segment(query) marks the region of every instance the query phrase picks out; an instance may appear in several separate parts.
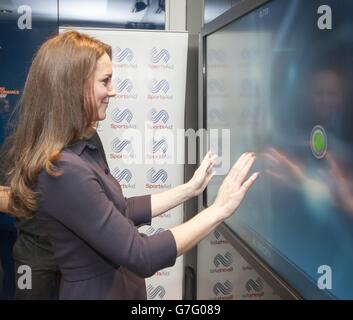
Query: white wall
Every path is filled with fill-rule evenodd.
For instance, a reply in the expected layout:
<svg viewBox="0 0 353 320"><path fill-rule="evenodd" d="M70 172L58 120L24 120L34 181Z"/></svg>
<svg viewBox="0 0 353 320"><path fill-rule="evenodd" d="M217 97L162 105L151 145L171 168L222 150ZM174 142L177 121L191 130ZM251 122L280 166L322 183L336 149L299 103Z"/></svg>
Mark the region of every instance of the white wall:
<svg viewBox="0 0 353 320"><path fill-rule="evenodd" d="M186 31L186 0L166 0L166 30L175 31Z"/></svg>

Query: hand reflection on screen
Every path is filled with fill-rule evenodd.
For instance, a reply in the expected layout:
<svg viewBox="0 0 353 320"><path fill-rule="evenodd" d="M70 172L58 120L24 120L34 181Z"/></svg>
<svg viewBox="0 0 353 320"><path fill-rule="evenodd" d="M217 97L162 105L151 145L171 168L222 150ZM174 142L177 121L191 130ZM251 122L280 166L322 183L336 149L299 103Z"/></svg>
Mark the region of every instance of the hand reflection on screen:
<svg viewBox="0 0 353 320"><path fill-rule="evenodd" d="M332 196L329 188L324 179L312 176L309 176L302 166L294 160L289 158L285 153L273 148L271 148L263 154L268 161L270 166L266 169L266 173L274 179L280 181L282 185L287 186L292 189L303 193L309 203L315 207L321 208L319 207L326 203L332 203Z"/></svg>
<svg viewBox="0 0 353 320"><path fill-rule="evenodd" d="M284 183L292 188L296 189L300 187L302 182L306 179L302 168L292 160L291 160L283 153L279 151L274 148L270 148L269 150L264 153L264 157L270 162L272 168L267 168L266 171L270 176Z"/></svg>
<svg viewBox="0 0 353 320"><path fill-rule="evenodd" d="M329 166L329 170L328 172L330 180L332 184L333 191L335 195L336 204L342 208L347 212L353 214L353 191L352 184L351 180L347 178L344 171L339 166L332 154L327 153L325 157Z"/></svg>
<svg viewBox="0 0 353 320"><path fill-rule="evenodd" d="M352 184L331 154L327 153L325 157L329 167L327 171L320 170L318 175L314 177L309 177L302 166L291 159L285 154L274 148L271 148L264 153L264 157L269 161L270 165L266 170L266 173L273 178L293 189L302 190L307 193L308 198L313 201L320 202L325 199L335 206L340 208L353 215L353 191Z"/></svg>

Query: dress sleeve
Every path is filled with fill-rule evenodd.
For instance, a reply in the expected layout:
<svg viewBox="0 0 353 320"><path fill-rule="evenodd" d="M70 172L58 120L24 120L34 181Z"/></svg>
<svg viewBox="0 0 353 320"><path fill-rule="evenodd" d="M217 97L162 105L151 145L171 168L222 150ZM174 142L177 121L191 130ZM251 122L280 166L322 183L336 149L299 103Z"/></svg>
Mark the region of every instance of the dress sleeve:
<svg viewBox="0 0 353 320"><path fill-rule="evenodd" d="M123 266L141 277L148 277L153 275L156 271L174 265L177 253L175 240L172 233L168 230L148 237L139 233L137 228L132 221L123 215L107 197L95 175L81 159L60 160L58 166L62 173L59 177L53 177L42 171L38 178L39 204L39 210L57 220L113 263L116 267ZM132 216L138 216L137 221L143 221L145 216L150 212L150 202L147 197L143 198L129 200ZM142 211L137 210L143 204L148 206Z"/></svg>
<svg viewBox="0 0 353 320"><path fill-rule="evenodd" d="M136 226L140 226L146 224L150 224L151 222L152 217L151 210L151 195L143 195L145 196L140 196L128 198L126 198L127 208L127 214L129 218L130 219L131 219Z"/></svg>

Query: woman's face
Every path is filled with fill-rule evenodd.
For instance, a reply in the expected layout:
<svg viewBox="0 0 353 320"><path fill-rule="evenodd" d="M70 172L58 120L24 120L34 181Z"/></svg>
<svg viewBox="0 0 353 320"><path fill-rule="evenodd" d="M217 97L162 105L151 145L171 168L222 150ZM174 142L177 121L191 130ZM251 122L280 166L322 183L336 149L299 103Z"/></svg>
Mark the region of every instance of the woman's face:
<svg viewBox="0 0 353 320"><path fill-rule="evenodd" d="M94 95L97 111L98 119L94 119L97 121L105 120L106 115L106 111L109 101L109 97L115 97L116 93L112 86L112 63L108 55L106 53L98 59L95 71L94 78Z"/></svg>

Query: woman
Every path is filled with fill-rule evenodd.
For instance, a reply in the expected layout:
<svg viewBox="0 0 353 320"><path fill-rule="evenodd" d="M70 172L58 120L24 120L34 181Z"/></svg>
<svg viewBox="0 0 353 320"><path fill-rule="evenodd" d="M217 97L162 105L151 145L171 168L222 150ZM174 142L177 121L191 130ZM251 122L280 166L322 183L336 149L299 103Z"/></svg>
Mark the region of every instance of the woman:
<svg viewBox="0 0 353 320"><path fill-rule="evenodd" d="M112 74L111 47L86 35L71 31L51 38L42 45L32 63L20 103L21 117L14 133L14 142L7 157L12 160L8 173L11 190L9 209L17 215L32 216L36 214L48 234L62 274L60 294L60 299L147 299L144 278L153 275L156 271L173 265L177 257L191 248L233 213L258 175L254 174L246 180L247 175L255 159L252 153L242 155L223 182L213 205L198 214L188 222L149 237L138 233L137 226L148 223L155 217L188 199L201 193L211 178L215 157L208 153L191 180L185 184L159 194L124 199L120 186L112 176L97 149L88 139L92 134L95 123L105 118L109 98L116 96L111 83Z"/></svg>

